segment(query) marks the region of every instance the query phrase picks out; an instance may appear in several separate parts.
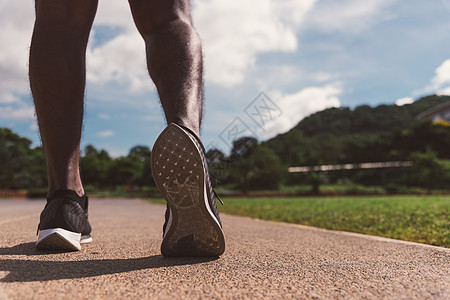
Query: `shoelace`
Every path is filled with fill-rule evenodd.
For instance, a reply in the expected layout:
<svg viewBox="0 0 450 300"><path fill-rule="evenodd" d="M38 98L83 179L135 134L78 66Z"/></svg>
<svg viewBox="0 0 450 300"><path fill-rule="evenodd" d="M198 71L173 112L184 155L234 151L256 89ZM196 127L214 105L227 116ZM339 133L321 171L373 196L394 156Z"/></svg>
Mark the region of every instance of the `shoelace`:
<svg viewBox="0 0 450 300"><path fill-rule="evenodd" d="M218 199L221 204L221 205L225 205L224 204L220 197L219 197L217 193L214 189L215 186L220 183L220 181L212 176L210 174L211 183L213 187L213 190L214 196Z"/></svg>
<svg viewBox="0 0 450 300"><path fill-rule="evenodd" d="M215 196L219 201L223 206L225 204L223 202L214 189L213 188L213 192Z"/></svg>

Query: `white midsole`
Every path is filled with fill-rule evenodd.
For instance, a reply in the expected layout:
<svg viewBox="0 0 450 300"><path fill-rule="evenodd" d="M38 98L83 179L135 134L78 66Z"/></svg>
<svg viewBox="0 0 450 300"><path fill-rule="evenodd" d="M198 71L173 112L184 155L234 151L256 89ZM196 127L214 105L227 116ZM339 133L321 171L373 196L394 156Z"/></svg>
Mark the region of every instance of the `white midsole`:
<svg viewBox="0 0 450 300"><path fill-rule="evenodd" d="M52 228L50 229L40 230L36 244L38 244L47 237L51 235L56 234L63 238L65 240L76 248L81 249L80 241L81 239L81 233L72 232L61 228Z"/></svg>
<svg viewBox="0 0 450 300"><path fill-rule="evenodd" d="M204 183L203 182L204 190L204 199L205 205L211 217L212 217L219 227L220 228L222 227L212 211L210 207L208 195L207 190L207 184L206 179L207 181L207 175L203 167ZM185 133L187 136L191 141L193 145L197 148L195 145L196 145L195 141L193 139L189 134ZM199 154L200 158L200 160L202 160L202 156L200 152ZM182 130L184 134L184 130L180 127L180 130ZM200 149L199 152L203 150Z"/></svg>
<svg viewBox="0 0 450 300"><path fill-rule="evenodd" d="M204 178L204 199L205 205L209 213L214 220L221 229L221 226L219 222L215 216L215 215L212 211L210 207L209 201L208 198L206 178L206 173L204 176L205 180Z"/></svg>
<svg viewBox="0 0 450 300"><path fill-rule="evenodd" d="M88 236L90 237L85 238L81 238L80 243L81 244L89 243L93 241L92 237Z"/></svg>

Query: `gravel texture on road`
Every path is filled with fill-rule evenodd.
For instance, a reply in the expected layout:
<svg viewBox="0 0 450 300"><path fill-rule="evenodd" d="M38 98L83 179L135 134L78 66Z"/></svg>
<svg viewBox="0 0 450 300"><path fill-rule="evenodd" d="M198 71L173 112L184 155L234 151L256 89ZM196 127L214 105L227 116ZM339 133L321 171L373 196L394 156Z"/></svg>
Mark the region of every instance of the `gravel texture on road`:
<svg viewBox="0 0 450 300"><path fill-rule="evenodd" d="M21 299L232 299L262 298L331 299L349 298L390 299L450 299L450 249L369 236L225 215L222 216L227 243L224 255L219 258L163 258L160 253L165 207L136 200L92 200L90 204L90 219L93 229L93 242L82 246L82 250L78 252L53 253L37 251L34 246L39 215L45 201L1 200L0 208L0 300Z"/></svg>

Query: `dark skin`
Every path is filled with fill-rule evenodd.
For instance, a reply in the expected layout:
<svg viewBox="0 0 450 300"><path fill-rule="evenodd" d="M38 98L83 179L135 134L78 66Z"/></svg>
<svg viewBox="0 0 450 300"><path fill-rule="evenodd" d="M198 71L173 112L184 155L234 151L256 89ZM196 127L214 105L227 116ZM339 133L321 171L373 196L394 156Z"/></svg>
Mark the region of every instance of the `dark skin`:
<svg viewBox="0 0 450 300"><path fill-rule="evenodd" d="M46 157L49 184L48 193L49 198L57 189L68 189L76 191L80 196L85 195L79 171L79 159L83 114L85 82L85 56L88 39L97 8L98 0L35 0L36 18L30 52L29 70L30 84L37 115L41 137ZM200 40L192 24L189 0L129 0L131 11L137 28L145 41L149 74L156 85L167 122L174 122L189 128L199 135L203 104L202 89L202 53Z"/></svg>

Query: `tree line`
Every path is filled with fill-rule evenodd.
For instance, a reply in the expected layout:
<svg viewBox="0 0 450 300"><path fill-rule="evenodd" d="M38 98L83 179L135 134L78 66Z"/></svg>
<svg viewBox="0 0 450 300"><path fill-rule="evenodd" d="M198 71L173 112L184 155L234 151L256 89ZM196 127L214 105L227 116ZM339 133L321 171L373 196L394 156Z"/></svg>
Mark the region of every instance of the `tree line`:
<svg viewBox="0 0 450 300"><path fill-rule="evenodd" d="M420 99L411 104L402 106L390 105L381 105L374 107L363 105L354 109L346 108L331 108L314 114L304 119L288 132L279 135L264 143L280 158L281 164L288 166L306 166L328 164L339 164L369 162L400 161L411 161L415 164L410 168L402 168L379 170L344 171L316 174L292 176L288 177L288 184L302 181L323 182L335 182L345 180L366 185L394 185L415 186L430 188L449 188L450 184L449 169L450 151L450 124L444 121L436 123L416 120L416 116L430 108L450 101L450 96L443 96L431 95Z"/></svg>
<svg viewBox="0 0 450 300"><path fill-rule="evenodd" d="M428 96L406 106L382 105L375 107L361 106L352 110L348 108L332 108L312 115L299 122L294 128L267 141L261 142L253 137L243 137L233 142L233 147L228 154L216 149L210 149L206 152L211 175L228 188L237 189L246 192L253 190L276 190L283 186L290 185L309 184L316 193L320 184L329 183L351 182L366 185L381 185L394 190L402 186L415 186L430 189L450 189L450 124L443 122L437 123L416 121L415 116L424 110L446 101L450 101L450 97ZM148 146L139 145L131 148L127 155L115 158L111 157L107 151L88 144L83 150L80 160L81 175L84 184L97 189L114 189L118 186L127 186L137 190L154 185L151 173L150 156L152 151ZM46 187L47 183L44 153L41 147L31 148L31 141L18 135L7 128L0 128L0 189L24 189L31 190ZM314 172L302 174L293 174L286 171L293 166L311 166L327 164L339 164L384 161L412 161L414 166L379 170L345 170L330 172Z"/></svg>
<svg viewBox="0 0 450 300"><path fill-rule="evenodd" d="M139 190L146 186L155 186L152 178L150 161L151 151L149 147L141 145L133 146L127 155L114 158L104 149L97 149L92 145L87 145L82 151L80 158L80 170L83 184L98 189L108 189L112 190L119 185ZM225 179L227 183L235 182L244 189L257 188L262 185L255 186L255 182L260 182L269 188L276 188L279 183L278 177L274 180L275 173L280 173L280 167L279 161L273 151L264 146L258 144L257 140L253 138L245 138L235 142L232 151L233 155L227 156L217 149L211 149L206 153L211 172L216 178ZM0 189L26 189L31 190L47 187L47 181L45 159L42 147L31 148L31 141L18 135L7 128L0 128Z"/></svg>

